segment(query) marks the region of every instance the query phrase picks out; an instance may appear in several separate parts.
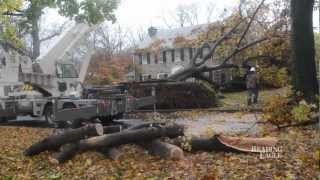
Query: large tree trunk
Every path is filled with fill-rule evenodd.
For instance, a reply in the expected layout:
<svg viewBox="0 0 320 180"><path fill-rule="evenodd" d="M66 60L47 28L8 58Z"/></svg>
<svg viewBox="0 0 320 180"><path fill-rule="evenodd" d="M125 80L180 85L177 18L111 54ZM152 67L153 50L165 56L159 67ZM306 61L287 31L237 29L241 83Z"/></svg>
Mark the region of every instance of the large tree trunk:
<svg viewBox="0 0 320 180"><path fill-rule="evenodd" d="M170 144L165 142L161 142L160 140L156 140L149 143L144 144L143 147L147 149L152 155L155 155L160 157L164 159L173 160L180 160L184 158L184 154L182 149L179 147L175 145Z"/></svg>
<svg viewBox="0 0 320 180"><path fill-rule="evenodd" d="M78 141L78 140L86 138L88 136L98 136L103 134L103 128L101 124L91 124L77 129L73 129L67 130L64 132L60 134L50 136L37 143L34 144L30 147L24 151L24 155L29 156L37 155L38 154L44 151L49 150L54 150L58 149L62 145Z"/></svg>
<svg viewBox="0 0 320 180"><path fill-rule="evenodd" d="M103 148L98 151L99 152L108 158L116 161L120 159L121 156L121 152L117 149L119 148L113 147L109 148Z"/></svg>
<svg viewBox="0 0 320 180"><path fill-rule="evenodd" d="M291 9L292 31L291 39L292 43L293 72L293 86L296 91L302 92L304 96L309 102L314 100L315 95L319 94L319 88L316 76L315 50L314 45L313 22L312 20L313 16L313 10L314 0L291 0Z"/></svg>

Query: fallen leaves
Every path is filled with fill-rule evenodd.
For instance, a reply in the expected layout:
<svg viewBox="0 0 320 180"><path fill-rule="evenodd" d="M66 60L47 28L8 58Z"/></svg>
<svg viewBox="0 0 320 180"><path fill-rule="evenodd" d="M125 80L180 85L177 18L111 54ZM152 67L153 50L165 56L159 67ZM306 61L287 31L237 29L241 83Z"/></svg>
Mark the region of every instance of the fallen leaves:
<svg viewBox="0 0 320 180"><path fill-rule="evenodd" d="M319 151L316 139L317 137L317 130L310 128L291 128L281 131L269 132L270 136L278 137L281 140L279 146L283 147L282 157L278 159L259 159L259 154L242 154L219 152L201 152L193 153L185 152L185 159L179 161L163 160L158 157L149 155L145 150L138 146L134 145L127 145L119 147L124 154L118 161L109 160L102 155L96 152L88 152L78 155L73 159L62 165L57 165L50 163L51 153L43 153L38 156L29 158L22 155L22 151L33 143L52 133L52 129L19 128L13 127L0 127L0 179L216 179L220 178L229 179L260 179L264 178L293 179L311 179L320 175L318 171L319 165L316 157Z"/></svg>

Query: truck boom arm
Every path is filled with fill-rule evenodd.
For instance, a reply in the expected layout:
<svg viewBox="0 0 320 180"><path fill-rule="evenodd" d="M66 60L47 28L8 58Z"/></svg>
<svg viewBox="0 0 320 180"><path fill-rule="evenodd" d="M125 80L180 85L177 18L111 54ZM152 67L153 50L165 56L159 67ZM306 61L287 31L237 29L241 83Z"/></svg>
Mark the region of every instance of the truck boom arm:
<svg viewBox="0 0 320 180"><path fill-rule="evenodd" d="M44 55L45 56L40 57L40 60L38 61L42 71L47 74L55 74L55 68L56 62L63 61L65 55L68 55L71 51L81 40L86 34L94 30L97 26L98 25L90 26L88 24L82 23L78 23L65 34L49 51L49 52Z"/></svg>

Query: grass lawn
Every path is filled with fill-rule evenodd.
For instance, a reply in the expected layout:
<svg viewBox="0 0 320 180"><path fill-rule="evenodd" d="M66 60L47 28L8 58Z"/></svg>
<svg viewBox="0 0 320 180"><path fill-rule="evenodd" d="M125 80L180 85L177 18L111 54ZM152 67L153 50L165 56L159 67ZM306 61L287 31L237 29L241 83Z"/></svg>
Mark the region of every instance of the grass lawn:
<svg viewBox="0 0 320 180"><path fill-rule="evenodd" d="M234 106L243 107L247 106L247 91L240 91L242 92L223 93L221 94L225 97L222 99L220 99L221 106L227 107L230 106ZM266 103L271 96L279 94L284 94L287 92L288 88L282 88L278 89L259 90L258 104L262 106Z"/></svg>

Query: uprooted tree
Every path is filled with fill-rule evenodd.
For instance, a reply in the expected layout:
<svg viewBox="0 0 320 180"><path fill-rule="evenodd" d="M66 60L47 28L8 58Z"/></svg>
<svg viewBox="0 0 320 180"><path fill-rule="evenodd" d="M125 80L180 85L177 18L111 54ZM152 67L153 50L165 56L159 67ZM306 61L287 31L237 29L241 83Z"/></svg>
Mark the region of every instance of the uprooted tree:
<svg viewBox="0 0 320 180"><path fill-rule="evenodd" d="M319 88L316 75L316 70L312 16L314 0L303 1L295 0L288 1L276 0L271 8L264 5L265 0L262 0L255 10L251 10L251 16L244 17L244 14L250 14L250 10L245 13L241 11L242 7L250 7L247 3L251 1L241 1L239 8L239 12L230 16L222 26L224 27L219 29L222 33L215 31L213 26L211 31L209 30L205 36L205 40L200 41L197 46L200 47L191 60L189 66L173 74L168 78L171 80L184 80L191 77L210 82L210 73L217 70L226 69L238 69L241 67L248 67L250 61L256 61L255 65L274 64L286 67L292 75L292 84L295 91L300 92L307 101L314 102L315 98L319 93ZM200 58L201 50L206 46L210 46L209 53ZM221 64L213 66L205 62L212 58ZM273 16L277 18L274 22L263 22L262 18L267 19ZM281 82L276 82L276 87L285 83L290 79L285 77ZM280 11L274 12L276 8L281 8ZM279 74L285 74L286 69ZM264 60L269 60L266 64ZM273 9L270 15L270 9ZM292 59L292 61L287 60Z"/></svg>
<svg viewBox="0 0 320 180"><path fill-rule="evenodd" d="M213 24L205 34L201 35L193 42L186 42L194 44L198 49L187 67L176 72L169 77L170 80L181 81L192 77L210 82L210 77L213 71L224 69L233 69L246 68L254 62L261 62L258 60L263 60L261 64L262 67L266 59L268 61L267 65L274 64L286 64L285 60L288 59L288 49L289 45L288 38L289 31L288 24L288 16L287 9L283 8L280 12L284 15L279 16L274 23L263 22L263 18L268 15L270 7L265 5L263 0L255 8L251 7L246 13L235 13L228 17L224 22L219 24L218 26ZM202 49L209 46L209 52L201 57ZM220 64L214 66L207 63L211 58Z"/></svg>

